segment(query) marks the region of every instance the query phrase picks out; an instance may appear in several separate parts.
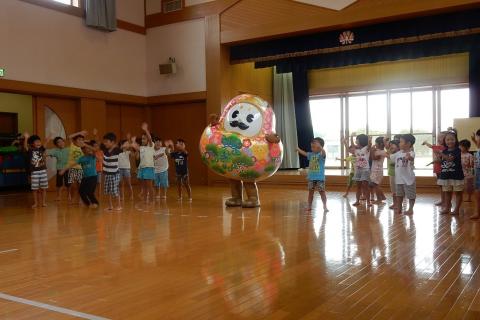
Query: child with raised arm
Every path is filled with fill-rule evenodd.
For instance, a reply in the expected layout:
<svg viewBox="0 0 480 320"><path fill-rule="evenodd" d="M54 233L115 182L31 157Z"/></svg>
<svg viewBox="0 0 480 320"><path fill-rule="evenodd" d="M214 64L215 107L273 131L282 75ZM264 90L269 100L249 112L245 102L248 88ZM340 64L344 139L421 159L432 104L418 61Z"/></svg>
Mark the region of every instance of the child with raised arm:
<svg viewBox="0 0 480 320"><path fill-rule="evenodd" d="M387 168L389 179L390 188L392 195L392 205L388 208L393 210L397 209L396 193L395 170L396 165L394 161L392 161L390 156L398 152L399 150L399 136L395 136L391 142L387 137L384 141L388 151L387 162Z"/></svg>
<svg viewBox="0 0 480 320"><path fill-rule="evenodd" d="M31 208L36 208L39 206L46 207L46 191L48 188L48 180L46 162L46 150L42 141L38 135L29 136L26 132L24 135L24 148L27 150L30 167L31 183L31 188L34 199L34 203ZM48 138L45 143L46 145L48 142Z"/></svg>
<svg viewBox="0 0 480 320"><path fill-rule="evenodd" d="M383 179L383 166L384 160L387 156L387 153L385 151L384 137L376 137L375 144L372 148L370 154L370 159L372 160L370 180L370 185L371 193L377 195L377 204L383 204L383 202L386 198L380 186Z"/></svg>
<svg viewBox="0 0 480 320"><path fill-rule="evenodd" d="M469 152L471 145L470 141L466 139L459 141L459 144L461 151L462 167L465 178L465 191L468 197L466 202L470 202L474 191L474 156Z"/></svg>
<svg viewBox="0 0 480 320"><path fill-rule="evenodd" d="M68 182L68 171L62 174L62 170L68 166L69 154L69 148L65 147L65 140L61 137L54 137L53 143L55 148L47 150L47 155L52 158L56 158L56 168L57 172L56 177L56 190L57 194L56 201L60 201L62 196L62 189L65 188L68 193L68 200L71 201L70 185Z"/></svg>
<svg viewBox="0 0 480 320"><path fill-rule="evenodd" d="M357 185L356 202L352 205L357 206L361 205L360 200L362 193L366 200L368 207L371 207L370 195L369 188L370 172L369 163L371 143L367 135L361 134L356 137L355 142L355 148L351 150L356 157L355 170L355 174L353 178Z"/></svg>
<svg viewBox="0 0 480 320"><path fill-rule="evenodd" d="M438 180L441 172L442 171L441 164L442 161L439 155L445 150L444 142L446 131L442 131L437 135L436 144L433 145L425 141L421 144L425 146L432 149L433 162L433 171L437 179L437 185L439 185L440 189L441 196L441 200L435 203L436 206L444 207L444 198L445 194L442 190L442 187L438 184Z"/></svg>
<svg viewBox="0 0 480 320"><path fill-rule="evenodd" d="M186 150L185 140L178 138L174 146L171 140L166 141L166 145L169 150L176 150L171 152L170 153L170 157L174 160L175 166L177 184L178 200L182 202L182 186L186 189L190 202L192 201L191 188L189 180L188 159L189 154Z"/></svg>
<svg viewBox="0 0 480 320"><path fill-rule="evenodd" d="M141 185L141 190L146 210L149 203L149 196L153 198L154 194L153 182L155 178L154 153L154 148L151 135L147 123L143 123L141 127L144 132L141 138L141 147L136 144L133 145L137 152L137 158L140 162L137 177L140 181Z"/></svg>
<svg viewBox="0 0 480 320"><path fill-rule="evenodd" d="M308 176L308 190L309 188L308 202L306 210L311 212L312 208L313 199L315 191L319 192L323 204L324 212L328 212L327 205L327 201L325 189L325 165L326 153L324 149L324 139L317 137L311 141L311 152L307 152L297 147L297 152L301 155L306 157L309 161Z"/></svg>
<svg viewBox="0 0 480 320"><path fill-rule="evenodd" d="M121 200L124 201L125 199L125 191L127 187L130 194L130 200L134 200L134 195L131 180L131 167L130 156L132 153L132 146L130 142L131 137L129 133L127 136L127 140L120 141L120 146L122 151L119 155L118 159L119 169L121 184Z"/></svg>
<svg viewBox="0 0 480 320"><path fill-rule="evenodd" d="M441 170L438 181L438 184L442 186L442 191L444 194L444 205L439 213L444 214L459 215L461 205L463 200L464 180L464 175L462 167L461 151L460 149L456 131L452 130L447 132L445 135L445 150L438 155L441 160ZM455 194L455 200L456 204L453 212L451 212L452 206L452 197L454 192Z"/></svg>
<svg viewBox="0 0 480 320"><path fill-rule="evenodd" d="M400 151L390 155L391 160L395 165L395 181L396 185L395 189L396 193L395 213L403 213L403 201L405 196L409 201L409 208L405 213L409 215L413 214L413 209L416 197L416 179L414 171L414 164L415 154L413 150L413 146L415 142L415 137L410 134L405 134L400 136L399 147Z"/></svg>
<svg viewBox="0 0 480 320"><path fill-rule="evenodd" d="M346 150L348 154L351 154L349 156L345 157L345 162L346 160L348 167L349 165L349 175L347 179L347 188L343 197L346 198L349 196L350 191L353 186L354 183L353 178L355 174L355 165L356 159L353 153L354 153L355 147L353 144L349 146L348 139L349 138L344 138L343 141ZM336 159L339 160L341 159Z"/></svg>
<svg viewBox="0 0 480 320"><path fill-rule="evenodd" d="M95 141L91 141L82 145L82 152L85 154L77 160L77 164L80 164L82 167L83 177L79 189L79 194L81 199L85 205L93 209L98 208L99 203L95 195L97 184L97 159L95 153L97 150L95 146L94 147ZM68 167L63 170L63 173L67 171Z"/></svg>
<svg viewBox="0 0 480 320"><path fill-rule="evenodd" d="M154 138L154 154L155 176L155 186L157 189L157 194L156 199L167 199L167 190L169 186L168 175L168 170L169 166L168 162L167 153L168 152L166 147L163 147L162 139L158 138Z"/></svg>
<svg viewBox="0 0 480 320"><path fill-rule="evenodd" d="M94 128L93 133L94 139L91 144L93 146L94 150L94 154L96 158L96 164L97 180L98 194L100 195L102 192L102 183L103 161L103 152L100 143L98 139L98 130Z"/></svg>
<svg viewBox="0 0 480 320"><path fill-rule="evenodd" d="M120 180L119 167L118 163L119 159L119 155L122 151L117 145L116 139L116 135L113 133L108 133L103 136L103 149L104 157L103 162L104 184L104 194L108 197L109 205L106 210L111 211L121 211L122 209L120 198L119 186Z"/></svg>
<svg viewBox="0 0 480 320"><path fill-rule="evenodd" d="M80 184L83 176L83 172L80 164L76 163L78 159L84 155L81 148L84 144L84 140L87 134L87 131L82 131L73 134L69 136L70 141L69 152L69 156L68 165L70 169L68 171L68 183L70 184L72 197L71 204L75 204L79 203L78 194Z"/></svg>

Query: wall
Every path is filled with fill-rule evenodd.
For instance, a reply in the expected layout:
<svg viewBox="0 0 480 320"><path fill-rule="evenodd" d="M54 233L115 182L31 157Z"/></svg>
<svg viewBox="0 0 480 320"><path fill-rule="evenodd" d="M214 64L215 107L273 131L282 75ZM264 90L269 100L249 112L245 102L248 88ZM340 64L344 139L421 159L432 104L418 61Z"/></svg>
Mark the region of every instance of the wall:
<svg viewBox="0 0 480 320"><path fill-rule="evenodd" d="M246 93L255 94L272 103L273 103L273 68L269 68L255 69L253 63L246 63L242 64L230 65L230 80L231 96L233 97L239 94Z"/></svg>
<svg viewBox="0 0 480 320"><path fill-rule="evenodd" d="M145 8L143 0L116 0L117 18L137 25L144 26L145 18Z"/></svg>
<svg viewBox="0 0 480 320"><path fill-rule="evenodd" d="M338 92L408 87L415 86L468 83L469 79L469 58L468 54L456 54L443 56L411 60L405 60L393 62L386 62L348 67L313 70L309 72L309 90L312 95L319 94L340 93Z"/></svg>
<svg viewBox="0 0 480 320"><path fill-rule="evenodd" d="M198 19L189 21L148 29L147 34L147 85L148 83L147 95L151 96L171 94L204 91L206 90L205 47L205 24L203 19ZM175 57L177 64L177 74L171 75L160 75L158 65L167 63L169 57Z"/></svg>
<svg viewBox="0 0 480 320"><path fill-rule="evenodd" d="M124 30L108 33L101 32L84 26L84 22L81 18L17 0L1 0L0 5L0 42L2 46L0 53L0 61L1 67L6 68L6 79L18 80L31 82L138 95L146 96L145 60L146 39L143 35Z"/></svg>
<svg viewBox="0 0 480 320"><path fill-rule="evenodd" d="M125 139L128 133L137 136L141 134L141 124L144 122L150 122L150 118L148 114L148 109L141 106L131 106L115 104L106 104L106 112L108 116L108 120L106 122L106 131L115 133L119 140ZM151 129L155 131L155 128Z"/></svg>
<svg viewBox="0 0 480 320"><path fill-rule="evenodd" d="M189 164L190 176L192 184L207 184L207 167L202 163L198 149L198 144L202 133L206 126L206 108L205 103L191 103L189 104L177 104L156 106L151 108L153 131L163 139L170 139L174 140L178 138L182 138L186 141L187 149L189 152ZM173 163L171 163L170 178L175 177Z"/></svg>
<svg viewBox="0 0 480 320"><path fill-rule="evenodd" d="M0 93L0 112L12 112L18 114L18 131L23 133L25 131L29 132L33 132L33 117L32 100L32 96L26 95L10 94L4 93Z"/></svg>

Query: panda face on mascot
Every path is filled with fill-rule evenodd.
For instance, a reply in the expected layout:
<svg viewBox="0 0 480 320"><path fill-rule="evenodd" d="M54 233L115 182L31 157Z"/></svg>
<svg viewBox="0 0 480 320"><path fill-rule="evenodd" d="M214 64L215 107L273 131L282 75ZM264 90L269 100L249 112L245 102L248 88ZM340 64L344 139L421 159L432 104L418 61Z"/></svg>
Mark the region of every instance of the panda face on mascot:
<svg viewBox="0 0 480 320"><path fill-rule="evenodd" d="M283 147L281 141L275 133L275 116L272 108L266 101L257 96L246 94L233 98L226 106L220 118L213 116L210 124L203 133L200 142L200 150L203 162L214 172L230 180L232 192L232 197L226 201L226 206L258 207L260 204L256 182L266 179L273 175L281 165L283 156ZM243 187L246 192L246 197L243 196Z"/></svg>

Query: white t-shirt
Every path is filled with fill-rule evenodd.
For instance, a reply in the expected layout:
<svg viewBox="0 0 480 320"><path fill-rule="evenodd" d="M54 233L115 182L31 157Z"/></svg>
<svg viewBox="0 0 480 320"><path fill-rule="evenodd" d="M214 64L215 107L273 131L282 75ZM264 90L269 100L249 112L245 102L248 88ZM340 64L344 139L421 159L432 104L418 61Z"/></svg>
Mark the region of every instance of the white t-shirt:
<svg viewBox="0 0 480 320"><path fill-rule="evenodd" d="M155 173L160 173L168 170L169 166L168 159L166 153L166 148L164 147L160 147L159 149L154 151L154 159Z"/></svg>
<svg viewBox="0 0 480 320"><path fill-rule="evenodd" d="M383 166L384 160L387 155L385 151L383 150L378 150L375 152L375 156L380 156L380 159L372 161L371 171L383 171Z"/></svg>
<svg viewBox="0 0 480 320"><path fill-rule="evenodd" d="M405 160L407 152L400 151L390 156L391 161L395 164L395 183L400 184L413 185L415 182L414 164L414 160ZM410 157L415 158L415 154L414 151L409 151Z"/></svg>
<svg viewBox="0 0 480 320"><path fill-rule="evenodd" d="M139 168L154 168L154 151L155 151L153 146L141 146L140 149L140 163Z"/></svg>
<svg viewBox="0 0 480 320"><path fill-rule="evenodd" d="M369 167L369 163L370 151L368 150L368 146L366 146L360 149L356 149L355 152L356 160L355 164L356 168L361 169L368 169Z"/></svg>
<svg viewBox="0 0 480 320"><path fill-rule="evenodd" d="M130 151L123 151L125 152L121 152L118 156L118 168L121 169L129 169L131 168L130 159Z"/></svg>

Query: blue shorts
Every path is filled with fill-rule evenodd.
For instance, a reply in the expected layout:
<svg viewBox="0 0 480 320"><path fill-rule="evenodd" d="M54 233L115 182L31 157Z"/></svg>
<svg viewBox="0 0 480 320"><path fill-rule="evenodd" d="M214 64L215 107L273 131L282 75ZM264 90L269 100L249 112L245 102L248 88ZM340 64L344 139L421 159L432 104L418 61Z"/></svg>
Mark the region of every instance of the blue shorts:
<svg viewBox="0 0 480 320"><path fill-rule="evenodd" d="M126 178L130 178L131 176L131 169L125 168L119 168L120 177L121 179Z"/></svg>
<svg viewBox="0 0 480 320"><path fill-rule="evenodd" d="M163 188L168 188L169 186L168 175L168 171L163 171L165 172L155 173L155 179L154 183L156 187Z"/></svg>
<svg viewBox="0 0 480 320"><path fill-rule="evenodd" d="M141 180L153 180L155 179L155 175L154 168L152 167L146 167L144 168L140 168L138 171L137 178Z"/></svg>

